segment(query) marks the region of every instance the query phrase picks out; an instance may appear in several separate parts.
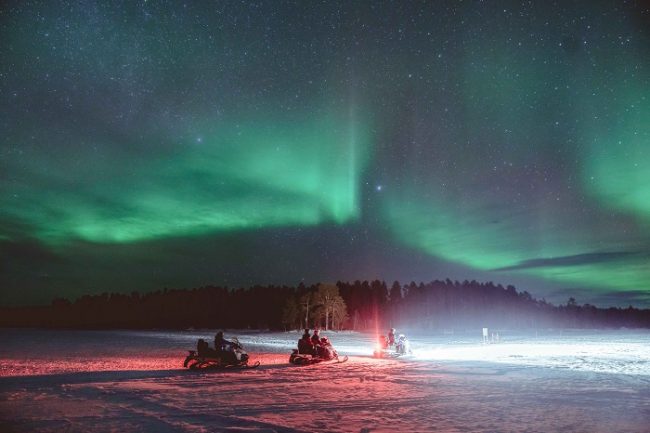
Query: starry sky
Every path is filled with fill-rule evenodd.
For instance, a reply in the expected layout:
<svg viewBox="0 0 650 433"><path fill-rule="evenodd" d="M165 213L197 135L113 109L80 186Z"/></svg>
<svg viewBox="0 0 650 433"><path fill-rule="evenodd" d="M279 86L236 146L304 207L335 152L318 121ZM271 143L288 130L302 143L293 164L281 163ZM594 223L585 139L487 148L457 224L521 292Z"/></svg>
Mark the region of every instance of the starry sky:
<svg viewBox="0 0 650 433"><path fill-rule="evenodd" d="M642 1L439 1L433 2L295 1L24 1L3 2L0 12L0 304L46 303L56 296L76 297L88 293L141 291L214 285L241 286L363 279L410 282L449 278L512 284L550 302L565 303L569 297L601 306L650 306L650 7Z"/></svg>

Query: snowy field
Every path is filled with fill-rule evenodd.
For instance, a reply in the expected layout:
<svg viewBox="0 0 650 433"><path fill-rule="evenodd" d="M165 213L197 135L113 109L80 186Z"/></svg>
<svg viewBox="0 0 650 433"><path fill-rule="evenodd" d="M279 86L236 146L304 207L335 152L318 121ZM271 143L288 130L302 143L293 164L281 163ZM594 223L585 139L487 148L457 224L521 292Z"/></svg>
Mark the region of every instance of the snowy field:
<svg viewBox="0 0 650 433"><path fill-rule="evenodd" d="M191 372L181 368L187 349L194 349L197 337L212 340L215 330L183 332L0 330L0 432L425 432L650 432L650 331L537 332L530 335L501 332L499 344L481 344L481 333L410 336L414 355L399 360L372 359L374 336L347 332L327 334L341 354L350 355L348 363L295 366L288 364L290 349L294 347L300 333L226 332L226 337L237 335L254 360L263 364L255 370Z"/></svg>

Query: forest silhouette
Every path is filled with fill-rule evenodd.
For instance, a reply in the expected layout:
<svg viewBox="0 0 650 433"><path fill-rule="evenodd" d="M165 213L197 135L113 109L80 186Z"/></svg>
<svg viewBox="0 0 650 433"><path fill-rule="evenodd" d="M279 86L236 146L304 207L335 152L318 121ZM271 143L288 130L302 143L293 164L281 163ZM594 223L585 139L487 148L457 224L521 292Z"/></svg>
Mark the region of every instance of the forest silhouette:
<svg viewBox="0 0 650 433"><path fill-rule="evenodd" d="M394 327L434 331L474 329L481 327L512 329L565 328L650 328L650 309L626 308L598 308L590 304L580 305L571 297L566 304L556 305L533 298L527 291L518 291L515 287L468 281L460 282L447 279L417 284L413 282L403 285L396 281L388 287L384 281L360 281L325 284L289 286L257 285L247 288L230 289L226 287L208 286L190 289L166 289L143 294L104 293L99 295L85 295L73 301L62 298L55 299L48 306L16 307L0 308L0 327L38 327L99 329L114 328L132 329L163 328L173 329L212 328L289 330L310 327L357 330L362 331Z"/></svg>

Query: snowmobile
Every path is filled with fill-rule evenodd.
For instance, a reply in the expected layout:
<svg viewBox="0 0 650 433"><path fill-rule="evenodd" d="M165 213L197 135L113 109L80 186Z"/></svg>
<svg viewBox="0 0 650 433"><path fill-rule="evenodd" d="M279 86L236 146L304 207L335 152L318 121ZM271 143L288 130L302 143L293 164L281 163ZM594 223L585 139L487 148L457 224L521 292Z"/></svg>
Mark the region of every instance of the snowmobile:
<svg viewBox="0 0 650 433"><path fill-rule="evenodd" d="M389 345L386 340L385 336L380 336L380 339L373 353L374 358L395 358L406 355L412 354L410 343L404 334L400 334L397 340L394 345Z"/></svg>
<svg viewBox="0 0 650 433"><path fill-rule="evenodd" d="M209 368L224 369L249 369L258 367L260 364L259 360L253 364L248 364L249 356L244 350L237 338L233 338L232 342L226 350L218 352L214 349L210 349L207 342L200 338L197 346L197 350L190 350L189 355L185 358L183 366L192 370Z"/></svg>
<svg viewBox="0 0 650 433"><path fill-rule="evenodd" d="M289 359L289 363L297 365L308 365L326 362L331 363L342 363L348 361L348 356L340 357L337 352L329 342L326 337L322 337L325 343L320 346L317 346L312 353L300 353L298 349L293 349Z"/></svg>
<svg viewBox="0 0 650 433"><path fill-rule="evenodd" d="M329 363L343 363L348 361L348 356L340 357L336 355L330 358L328 357L322 357L318 355L314 354L300 354L297 349L293 349L289 359L289 362L296 365L308 365L326 362Z"/></svg>

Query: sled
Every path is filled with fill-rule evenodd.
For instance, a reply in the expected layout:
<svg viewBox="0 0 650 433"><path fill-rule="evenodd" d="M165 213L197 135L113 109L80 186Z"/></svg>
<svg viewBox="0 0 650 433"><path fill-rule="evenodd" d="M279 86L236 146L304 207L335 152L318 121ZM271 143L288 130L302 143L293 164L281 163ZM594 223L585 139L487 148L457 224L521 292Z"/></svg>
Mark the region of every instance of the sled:
<svg viewBox="0 0 650 433"><path fill-rule="evenodd" d="M294 349L289 359L289 363L296 365L308 365L326 363L328 364L343 363L349 360L348 356L340 357L336 353L333 358L329 359L320 357L316 355L306 354L299 354L297 350Z"/></svg>
<svg viewBox="0 0 650 433"><path fill-rule="evenodd" d="M252 364L248 364L248 356L243 357L243 359L236 362L227 362L218 357L212 357L198 356L195 351L191 350L184 361L183 366L191 370L206 369L252 369L260 366L259 360Z"/></svg>

